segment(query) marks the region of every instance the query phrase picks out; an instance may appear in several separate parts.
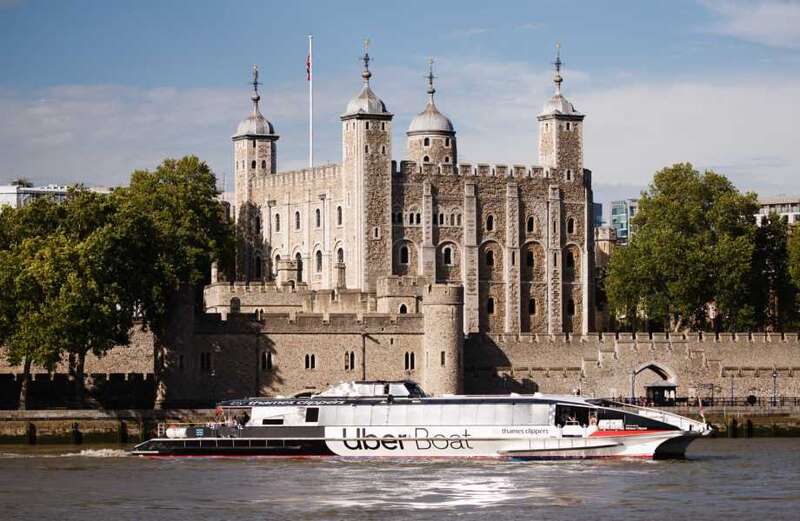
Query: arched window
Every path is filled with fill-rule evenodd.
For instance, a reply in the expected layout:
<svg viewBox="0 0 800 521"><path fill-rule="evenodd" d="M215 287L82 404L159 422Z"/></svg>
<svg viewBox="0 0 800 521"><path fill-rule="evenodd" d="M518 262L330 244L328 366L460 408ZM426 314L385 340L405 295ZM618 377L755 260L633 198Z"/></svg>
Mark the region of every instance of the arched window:
<svg viewBox="0 0 800 521"><path fill-rule="evenodd" d="M262 277L262 260L260 256L256 256L254 262L254 271L255 279L259 281Z"/></svg>
<svg viewBox="0 0 800 521"><path fill-rule="evenodd" d="M275 222L275 231L278 232L280 231L280 216L279 214L275 214L274 220Z"/></svg>
<svg viewBox="0 0 800 521"><path fill-rule="evenodd" d="M449 221L451 226L455 226L456 224L456 218L455 214L451 214L450 217L450 221Z"/></svg>
<svg viewBox="0 0 800 521"><path fill-rule="evenodd" d="M409 264L409 250L407 246L403 245L400 249L399 251L400 257L400 261L399 259L400 264L406 265Z"/></svg>
<svg viewBox="0 0 800 521"><path fill-rule="evenodd" d="M449 164L450 162L450 158L449 156L445 156L444 161L444 163Z"/></svg>
<svg viewBox="0 0 800 521"><path fill-rule="evenodd" d="M369 145L365 145L364 150L365 154L368 154L369 152Z"/></svg>
<svg viewBox="0 0 800 521"><path fill-rule="evenodd" d="M495 310L495 302L493 297L489 297L486 302L486 308L487 314L492 315L494 314Z"/></svg>
<svg viewBox="0 0 800 521"><path fill-rule="evenodd" d="M256 140L252 140L252 148L256 148Z"/></svg>
<svg viewBox="0 0 800 521"><path fill-rule="evenodd" d="M486 219L486 230L489 231L493 231L494 229L494 219L493 215L489 215Z"/></svg>
<svg viewBox="0 0 800 521"><path fill-rule="evenodd" d="M296 230L300 230L301 224L300 212L296 210L295 215L295 228Z"/></svg>
<svg viewBox="0 0 800 521"><path fill-rule="evenodd" d="M568 181L572 181L573 179L573 173L571 169L568 169L566 172L566 180Z"/></svg>
<svg viewBox="0 0 800 521"><path fill-rule="evenodd" d="M311 369L315 369L316 364L315 363L315 355L313 354L311 354Z"/></svg>
<svg viewBox="0 0 800 521"><path fill-rule="evenodd" d="M440 213L439 216L439 224L440 226L444 225L445 218L443 213Z"/></svg>
<svg viewBox="0 0 800 521"><path fill-rule="evenodd" d="M300 253L297 253L295 257L296 266L297 272L297 280L298 282L302 282L303 278L303 266L302 257Z"/></svg>
<svg viewBox="0 0 800 521"><path fill-rule="evenodd" d="M315 216L316 226L317 228L321 227L321 213L320 209L316 209L315 212Z"/></svg>
<svg viewBox="0 0 800 521"><path fill-rule="evenodd" d="M319 250L318 250L315 255L316 269L317 274L322 272L323 257L322 252Z"/></svg>
<svg viewBox="0 0 800 521"><path fill-rule="evenodd" d="M343 214L342 207L338 205L337 210L337 225L340 226L343 224Z"/></svg>
<svg viewBox="0 0 800 521"><path fill-rule="evenodd" d="M528 314L531 315L535 315L536 313L536 301L534 298L530 298L528 302Z"/></svg>
<svg viewBox="0 0 800 521"><path fill-rule="evenodd" d="M488 267L494 266L494 252L491 250L487 250L485 256L485 262L486 266L490 266Z"/></svg>
<svg viewBox="0 0 800 521"><path fill-rule="evenodd" d="M401 304L399 307L399 314L407 314L407 307L405 304Z"/></svg>
<svg viewBox="0 0 800 521"><path fill-rule="evenodd" d="M461 226L461 214L457 214L456 219L457 217L457 225L460 226Z"/></svg>
<svg viewBox="0 0 800 521"><path fill-rule="evenodd" d="M415 354L412 352L406 352L404 358L404 363L405 361L404 367L406 371L410 371L414 370L415 366Z"/></svg>
<svg viewBox="0 0 800 521"><path fill-rule="evenodd" d="M569 218L567 221L567 233L570 234L574 234L575 222L573 218Z"/></svg>
<svg viewBox="0 0 800 521"><path fill-rule="evenodd" d="M386 149L385 145L382 145L381 148L381 154L385 155L386 153Z"/></svg>
<svg viewBox="0 0 800 521"><path fill-rule="evenodd" d="M575 266L575 259L573 253L574 252L568 251L565 254L565 260L564 258L565 268L567 270L574 270Z"/></svg>
<svg viewBox="0 0 800 521"><path fill-rule="evenodd" d="M443 264L447 266L451 266L452 264L452 248L448 246L443 249Z"/></svg>
<svg viewBox="0 0 800 521"><path fill-rule="evenodd" d="M272 356L272 352L263 352L261 358L261 370L267 371L271 370L273 366Z"/></svg>
<svg viewBox="0 0 800 521"><path fill-rule="evenodd" d="M413 225L414 223L414 215L413 213L409 213L408 216L408 224Z"/></svg>
<svg viewBox="0 0 800 521"><path fill-rule="evenodd" d="M256 162L254 159L251 163L251 168L254 169L256 168Z"/></svg>
<svg viewBox="0 0 800 521"><path fill-rule="evenodd" d="M369 121L366 121L365 124L365 129L369 131L370 125Z"/></svg>
<svg viewBox="0 0 800 521"><path fill-rule="evenodd" d="M430 157L427 155L426 154L423 158L423 162L425 163L429 163L430 161Z"/></svg>
<svg viewBox="0 0 800 521"><path fill-rule="evenodd" d="M261 168L264 169L266 169L266 161L264 160L262 160L261 164Z"/></svg>
<svg viewBox="0 0 800 521"><path fill-rule="evenodd" d="M344 263L344 252L342 248L339 248L337 251L337 262L341 264Z"/></svg>
<svg viewBox="0 0 800 521"><path fill-rule="evenodd" d="M527 251L526 254L526 266L530 268L533 268L535 263L534 259L534 255L532 251Z"/></svg>
<svg viewBox="0 0 800 521"><path fill-rule="evenodd" d="M385 122L382 122L381 125L381 130L384 131L385 131L386 127L385 126Z"/></svg>
<svg viewBox="0 0 800 521"><path fill-rule="evenodd" d="M528 233L533 233L535 224L533 216L529 216L527 220L527 226L526 228Z"/></svg>
<svg viewBox="0 0 800 521"><path fill-rule="evenodd" d="M450 138L448 137L449 138L445 138L445 147L450 147Z"/></svg>
<svg viewBox="0 0 800 521"><path fill-rule="evenodd" d="M421 215L420 213L416 213L415 218L416 216L416 224L419 225L421 224Z"/></svg>
<svg viewBox="0 0 800 521"><path fill-rule="evenodd" d="M345 352L345 370L354 370L355 366L355 353L352 351L348 352Z"/></svg>
<svg viewBox="0 0 800 521"><path fill-rule="evenodd" d="M428 146L430 146L430 138L426 137L423 141L423 145L427 147Z"/></svg>
<svg viewBox="0 0 800 521"><path fill-rule="evenodd" d="M566 309L567 307L566 312L568 316L574 316L575 312L575 305L574 300L570 298L569 300L568 298Z"/></svg>

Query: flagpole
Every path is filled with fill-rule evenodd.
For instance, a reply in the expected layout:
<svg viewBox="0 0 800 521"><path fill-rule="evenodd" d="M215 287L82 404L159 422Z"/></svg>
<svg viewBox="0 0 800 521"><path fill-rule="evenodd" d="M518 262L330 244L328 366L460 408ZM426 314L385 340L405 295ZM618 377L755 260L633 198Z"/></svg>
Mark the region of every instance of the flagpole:
<svg viewBox="0 0 800 521"><path fill-rule="evenodd" d="M308 35L308 76L309 98L309 168L313 168L313 50L312 45L313 39L313 35Z"/></svg>

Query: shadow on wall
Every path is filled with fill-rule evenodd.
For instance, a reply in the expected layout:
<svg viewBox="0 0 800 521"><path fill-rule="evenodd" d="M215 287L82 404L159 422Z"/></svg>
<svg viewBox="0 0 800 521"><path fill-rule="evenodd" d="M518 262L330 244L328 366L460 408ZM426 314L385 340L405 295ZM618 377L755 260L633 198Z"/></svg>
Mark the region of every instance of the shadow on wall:
<svg viewBox="0 0 800 521"><path fill-rule="evenodd" d="M522 378L514 378L511 362L503 351L491 337L482 333L472 334L465 338L464 351L464 394L506 394L510 393L529 394L538 392L539 386L537 382L528 377Z"/></svg>
<svg viewBox="0 0 800 521"><path fill-rule="evenodd" d="M152 374L132 374L113 373L109 374L86 374L87 406L109 409L149 409L153 407L155 391L154 378ZM29 401L29 409L75 408L79 406L74 396L74 386L66 374L35 374L31 383ZM0 409L17 409L21 377L15 379L13 374L2 374L0 378Z"/></svg>
<svg viewBox="0 0 800 521"><path fill-rule="evenodd" d="M258 369L256 381L256 392L258 396L270 396L275 394L276 387L281 385L285 382L281 375L280 364L282 361L277 358L277 352L274 341L267 335L261 335L259 338L258 348L259 350Z"/></svg>

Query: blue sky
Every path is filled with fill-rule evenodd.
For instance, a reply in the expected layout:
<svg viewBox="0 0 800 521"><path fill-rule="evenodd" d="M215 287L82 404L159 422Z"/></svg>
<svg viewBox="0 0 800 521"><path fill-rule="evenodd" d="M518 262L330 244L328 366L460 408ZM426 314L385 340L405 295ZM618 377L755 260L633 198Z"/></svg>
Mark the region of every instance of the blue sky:
<svg viewBox="0 0 800 521"><path fill-rule="evenodd" d="M359 62L362 38L370 37L374 88L396 115L394 157L404 157L404 131L413 115L424 107L424 65L429 56L436 58L437 104L455 122L462 162L536 163L536 114L551 92L550 69L555 41L562 42L566 96L586 115L585 164L592 170L597 201L637 195L658 168L681 160L728 174L740 188L768 195L800 191L800 153L795 122L800 118L800 3L776 0L742 2L737 0L646 2L601 1L589 2L306 2L72 1L0 0L0 182L22 175L41 183L78 181L110 185L124 183L132 169L153 167L164 157L194 153L207 160L219 175L231 171L231 133L249 109L248 81L252 63L262 68L263 110L281 136L278 155L280 169L303 167L307 153L305 59L307 33L315 34L316 156L320 163L339 161L339 114L359 86Z"/></svg>

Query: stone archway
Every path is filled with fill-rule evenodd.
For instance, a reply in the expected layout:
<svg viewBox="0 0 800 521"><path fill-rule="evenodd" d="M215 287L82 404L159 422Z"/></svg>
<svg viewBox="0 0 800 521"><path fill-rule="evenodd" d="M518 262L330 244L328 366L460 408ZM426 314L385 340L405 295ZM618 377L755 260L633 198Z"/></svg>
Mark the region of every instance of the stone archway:
<svg viewBox="0 0 800 521"><path fill-rule="evenodd" d="M677 375L672 369L661 363L654 361L650 361L640 365L633 370L631 374L631 385L633 396L646 402L653 405L660 405L669 403L674 401L677 396Z"/></svg>

